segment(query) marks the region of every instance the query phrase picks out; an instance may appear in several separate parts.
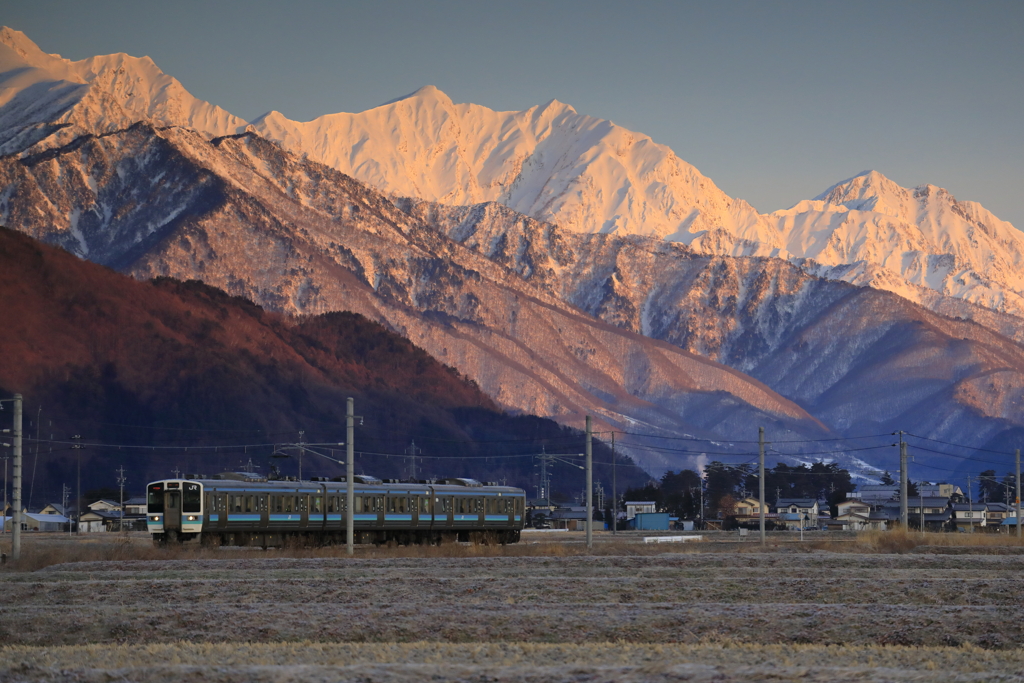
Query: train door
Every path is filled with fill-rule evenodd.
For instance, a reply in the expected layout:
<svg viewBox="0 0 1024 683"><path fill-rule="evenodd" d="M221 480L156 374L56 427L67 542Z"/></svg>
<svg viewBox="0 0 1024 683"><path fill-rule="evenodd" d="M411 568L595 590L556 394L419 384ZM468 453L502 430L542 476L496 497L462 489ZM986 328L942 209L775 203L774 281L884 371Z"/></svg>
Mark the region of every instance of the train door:
<svg viewBox="0 0 1024 683"><path fill-rule="evenodd" d="M227 494L223 493L216 493L213 497L215 503L215 507L218 517L218 528L223 529L227 529L228 519L228 513Z"/></svg>
<svg viewBox="0 0 1024 683"><path fill-rule="evenodd" d="M301 529L305 529L308 527L309 517L309 494L301 494L295 498L298 506L297 512L300 514L300 520L299 525Z"/></svg>
<svg viewBox="0 0 1024 683"><path fill-rule="evenodd" d="M475 500L475 505L477 513L478 513L477 524L481 529L486 527L486 497L477 497Z"/></svg>
<svg viewBox="0 0 1024 683"><path fill-rule="evenodd" d="M268 498L267 494L260 494L256 496L257 500L257 504L259 511L260 519L259 524L259 528L263 529L267 529L269 525L269 511Z"/></svg>
<svg viewBox="0 0 1024 683"><path fill-rule="evenodd" d="M180 533L181 529L181 493L179 489L166 491L165 498L164 529L166 534L171 535L176 535Z"/></svg>
<svg viewBox="0 0 1024 683"><path fill-rule="evenodd" d="M514 511L515 507L515 498L503 497L499 499L505 507L505 512L507 515L507 522L509 527L514 527L515 525Z"/></svg>

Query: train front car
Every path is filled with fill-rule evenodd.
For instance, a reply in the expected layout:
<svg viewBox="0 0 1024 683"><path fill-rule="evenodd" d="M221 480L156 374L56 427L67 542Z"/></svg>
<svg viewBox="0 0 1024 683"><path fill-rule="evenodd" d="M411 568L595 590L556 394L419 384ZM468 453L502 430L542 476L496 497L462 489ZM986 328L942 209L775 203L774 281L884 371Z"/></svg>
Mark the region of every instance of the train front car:
<svg viewBox="0 0 1024 683"><path fill-rule="evenodd" d="M203 502L203 487L200 482L176 479L153 482L147 486L147 529L152 535L155 544L160 545L170 542L180 542L196 538L201 533L204 519Z"/></svg>

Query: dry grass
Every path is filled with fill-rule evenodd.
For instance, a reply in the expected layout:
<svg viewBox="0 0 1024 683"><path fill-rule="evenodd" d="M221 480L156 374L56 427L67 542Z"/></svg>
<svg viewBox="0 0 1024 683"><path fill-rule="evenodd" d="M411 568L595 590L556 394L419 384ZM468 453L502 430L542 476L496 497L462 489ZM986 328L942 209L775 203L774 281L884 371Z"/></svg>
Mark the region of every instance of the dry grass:
<svg viewBox="0 0 1024 683"><path fill-rule="evenodd" d="M180 643L141 646L11 647L0 650L0 680L109 680L159 681L198 677L215 681L350 680L582 680L603 681L704 680L727 681L769 677L782 680L824 681L903 680L1016 680L1024 669L1024 650L992 652L970 646L925 648L892 646L844 647L813 645L755 645L719 640L686 645L637 644L613 642L579 644L499 643L456 644L431 642L358 644L299 642L255 645Z"/></svg>
<svg viewBox="0 0 1024 683"><path fill-rule="evenodd" d="M733 533L705 533L705 541L680 544L644 544L639 533L596 533L594 547L587 550L583 533L525 534L522 543L507 545L474 545L455 543L436 546L355 546L356 557L376 559L418 559L520 557L640 556L651 557L667 554L731 553L804 553L808 552L901 554L911 552L953 552L989 554L993 552L1024 553L1024 542L1012 535L981 533L937 533L894 530L853 533L808 532L802 544L795 533L769 533L767 547L763 548L755 534L743 540ZM258 557L271 558L326 559L347 557L345 546L307 547L293 546L265 551L251 548L204 548L196 543L157 548L152 545L149 535L137 532L129 535L101 534L70 536L59 534L26 534L23 538L22 558L19 563L8 562L0 571L35 571L52 565L76 562L107 562L229 559ZM0 550L9 554L10 537L0 541Z"/></svg>

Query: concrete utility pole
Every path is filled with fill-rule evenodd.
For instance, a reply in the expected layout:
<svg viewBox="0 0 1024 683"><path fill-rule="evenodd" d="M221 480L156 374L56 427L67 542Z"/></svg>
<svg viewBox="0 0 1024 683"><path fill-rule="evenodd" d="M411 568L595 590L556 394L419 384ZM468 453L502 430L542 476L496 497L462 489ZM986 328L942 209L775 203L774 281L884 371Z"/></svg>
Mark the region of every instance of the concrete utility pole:
<svg viewBox="0 0 1024 683"><path fill-rule="evenodd" d="M920 505L920 531L923 532L925 531L925 513L923 501L923 495L919 495Z"/></svg>
<svg viewBox="0 0 1024 683"><path fill-rule="evenodd" d="M302 479L302 460L305 448L304 435L304 430L299 430L298 455L298 479L301 483Z"/></svg>
<svg viewBox="0 0 1024 683"><path fill-rule="evenodd" d="M126 479L124 475L124 467L122 466L118 471L119 475L117 480L120 488L120 507L119 528L119 532L124 530L123 518L125 512L124 507L124 486L126 482Z"/></svg>
<svg viewBox="0 0 1024 683"><path fill-rule="evenodd" d="M1017 534L1018 538L1021 538L1022 521L1021 516L1021 474L1020 453L1020 449L1016 449L1015 453L1016 459L1016 518Z"/></svg>
<svg viewBox="0 0 1024 683"><path fill-rule="evenodd" d="M14 408L13 431L13 454L14 458L13 471L13 507L12 520L14 527L12 535L12 560L19 561L21 552L21 518L22 496L22 437L23 399L21 394L15 394L13 398Z"/></svg>
<svg viewBox="0 0 1024 683"><path fill-rule="evenodd" d="M71 437L76 442L71 448L76 451L77 457L77 483L76 506L76 533L81 534L80 525L77 521L80 516L81 496L81 450L85 447L80 443L81 435L77 434Z"/></svg>
<svg viewBox="0 0 1024 683"><path fill-rule="evenodd" d="M347 400L346 425L346 527L346 549L349 556L354 554L354 443L354 399L350 396Z"/></svg>
<svg viewBox="0 0 1024 683"><path fill-rule="evenodd" d="M614 536L618 526L618 489L615 483L615 432L611 432L611 536ZM1020 536L1020 531L1018 531L1016 536ZM1019 473L1016 478L1020 479ZM1020 461L1020 457L1016 460Z"/></svg>
<svg viewBox="0 0 1024 683"><path fill-rule="evenodd" d="M586 543L588 550L593 548L592 532L593 520L593 487L592 464L592 427L591 416L587 415L586 420L586 484L587 488L586 503L587 516L586 519Z"/></svg>
<svg viewBox="0 0 1024 683"><path fill-rule="evenodd" d="M761 545L766 547L765 500L765 451L764 428L759 426L759 520Z"/></svg>
<svg viewBox="0 0 1024 683"><path fill-rule="evenodd" d="M968 493L969 513L969 517L971 518L970 529L973 534L974 529L973 510L973 497L971 485L971 478L968 474L967 480L968 486L967 495Z"/></svg>
<svg viewBox="0 0 1024 683"><path fill-rule="evenodd" d="M907 453L906 444L903 440L904 431L899 429L900 469L900 505L901 525L905 531L908 527L908 483L907 460Z"/></svg>

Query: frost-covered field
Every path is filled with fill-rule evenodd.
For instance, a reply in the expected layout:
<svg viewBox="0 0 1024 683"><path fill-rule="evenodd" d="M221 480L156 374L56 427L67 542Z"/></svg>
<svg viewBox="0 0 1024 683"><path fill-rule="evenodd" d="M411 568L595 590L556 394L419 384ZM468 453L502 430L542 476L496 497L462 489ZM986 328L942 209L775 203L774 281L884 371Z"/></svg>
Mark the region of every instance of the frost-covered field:
<svg viewBox="0 0 1024 683"><path fill-rule="evenodd" d="M233 551L181 553L163 559L145 547L126 544L105 559L46 565L36 571L0 571L0 680L145 681L195 679L226 681L509 680L747 680L771 676L786 680L1024 680L1023 557L1014 546L919 547L909 554L835 551L872 549L856 542L828 548L780 543L763 552L751 545L699 544L685 547L645 546L635 538L599 545L599 554L584 555L571 537L546 538L538 543L479 551L456 546L418 553L405 549L361 549L353 560L336 553Z"/></svg>

